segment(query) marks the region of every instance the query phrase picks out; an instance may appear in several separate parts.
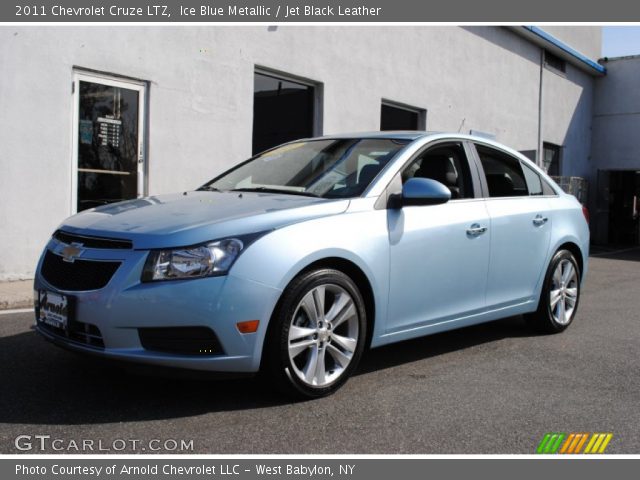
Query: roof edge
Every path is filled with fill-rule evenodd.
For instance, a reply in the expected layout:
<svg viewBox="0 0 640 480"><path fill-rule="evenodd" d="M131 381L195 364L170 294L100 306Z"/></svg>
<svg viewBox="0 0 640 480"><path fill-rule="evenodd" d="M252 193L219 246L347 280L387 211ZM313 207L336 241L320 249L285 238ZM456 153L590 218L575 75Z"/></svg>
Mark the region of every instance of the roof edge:
<svg viewBox="0 0 640 480"><path fill-rule="evenodd" d="M601 76L606 75L606 68L594 60L579 52L570 46L539 27L531 25L524 25L522 26L511 26L507 27L515 33L529 40L535 44L552 52L588 74L595 76Z"/></svg>
<svg viewBox="0 0 640 480"><path fill-rule="evenodd" d="M640 59L640 54L632 54L634 55L614 56L609 56L603 57L598 61L605 62L615 61L622 60L635 60Z"/></svg>

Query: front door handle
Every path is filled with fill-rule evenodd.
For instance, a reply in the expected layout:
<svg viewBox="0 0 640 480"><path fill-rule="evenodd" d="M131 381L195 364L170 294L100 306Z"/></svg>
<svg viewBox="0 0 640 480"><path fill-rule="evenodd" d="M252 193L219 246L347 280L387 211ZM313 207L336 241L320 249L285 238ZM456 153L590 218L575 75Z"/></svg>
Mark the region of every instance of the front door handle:
<svg viewBox="0 0 640 480"><path fill-rule="evenodd" d="M533 224L536 226L541 226L545 224L548 220L548 218L538 214L533 220Z"/></svg>
<svg viewBox="0 0 640 480"><path fill-rule="evenodd" d="M478 236L483 234L486 232L488 228L484 226L480 226L478 223L474 223L466 230L467 234L471 236Z"/></svg>

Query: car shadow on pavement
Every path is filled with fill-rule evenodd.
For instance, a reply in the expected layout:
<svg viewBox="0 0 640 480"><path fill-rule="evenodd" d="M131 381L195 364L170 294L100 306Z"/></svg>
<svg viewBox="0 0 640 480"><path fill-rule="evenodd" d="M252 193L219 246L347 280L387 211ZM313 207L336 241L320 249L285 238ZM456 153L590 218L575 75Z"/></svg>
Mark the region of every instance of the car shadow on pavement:
<svg viewBox="0 0 640 480"><path fill-rule="evenodd" d="M356 375L369 373L441 355L455 351L459 351L486 343L508 338L540 336L525 324L522 316L508 318L491 322L422 337L374 349L366 352Z"/></svg>
<svg viewBox="0 0 640 480"><path fill-rule="evenodd" d="M0 423L39 425L73 425L156 420L187 417L220 411L250 410L287 404L293 402L256 378L229 379L212 381L177 378L165 375L140 375L111 364L62 350L46 342L32 330L11 336L0 337ZM519 318L513 318L421 338L383 347L366 352L356 376L439 355L508 337L517 337L533 335Z"/></svg>
<svg viewBox="0 0 640 480"><path fill-rule="evenodd" d="M70 425L152 420L188 417L216 411L262 408L290 402L286 398L261 386L255 378L208 381L174 377L167 371L162 376L133 373L118 364L112 364L63 350L47 342L32 331L0 338L0 380L1 384L0 407L0 423L21 424Z"/></svg>

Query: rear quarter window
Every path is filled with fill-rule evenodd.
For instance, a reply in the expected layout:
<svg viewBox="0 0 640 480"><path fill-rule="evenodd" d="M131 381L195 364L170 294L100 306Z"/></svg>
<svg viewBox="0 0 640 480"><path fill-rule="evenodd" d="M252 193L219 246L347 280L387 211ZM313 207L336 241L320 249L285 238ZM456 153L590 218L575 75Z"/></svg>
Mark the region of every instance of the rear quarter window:
<svg viewBox="0 0 640 480"><path fill-rule="evenodd" d="M542 181L540 175L524 163L521 164L529 192L529 195L534 196L539 196L544 195L543 186Z"/></svg>

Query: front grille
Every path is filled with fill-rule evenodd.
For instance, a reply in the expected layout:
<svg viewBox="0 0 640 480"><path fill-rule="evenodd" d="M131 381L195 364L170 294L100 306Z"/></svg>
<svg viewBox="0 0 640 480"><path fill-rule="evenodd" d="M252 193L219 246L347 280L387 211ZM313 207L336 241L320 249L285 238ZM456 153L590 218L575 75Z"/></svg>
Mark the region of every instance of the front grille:
<svg viewBox="0 0 640 480"><path fill-rule="evenodd" d="M79 244L87 248L104 249L132 249L134 244L129 240L118 239L103 237L95 237L73 234L59 230L52 234L54 238L66 244L70 244L74 243Z"/></svg>
<svg viewBox="0 0 640 480"><path fill-rule="evenodd" d="M84 260L77 259L73 262L67 262L61 257L47 250L42 264L41 273L45 280L53 286L59 289L69 291L75 291L96 290L105 287L118 269L121 262Z"/></svg>
<svg viewBox="0 0 640 480"><path fill-rule="evenodd" d="M67 338L78 343L97 348L104 349L104 344L102 335L99 329L94 325L76 321L70 321L68 332L62 329L54 327L48 324L38 322L39 328L59 337Z"/></svg>
<svg viewBox="0 0 640 480"><path fill-rule="evenodd" d="M206 356L223 354L224 351L215 333L210 329L206 327L168 327L166 328L139 328L138 330L141 343L144 348L151 351L183 355Z"/></svg>

